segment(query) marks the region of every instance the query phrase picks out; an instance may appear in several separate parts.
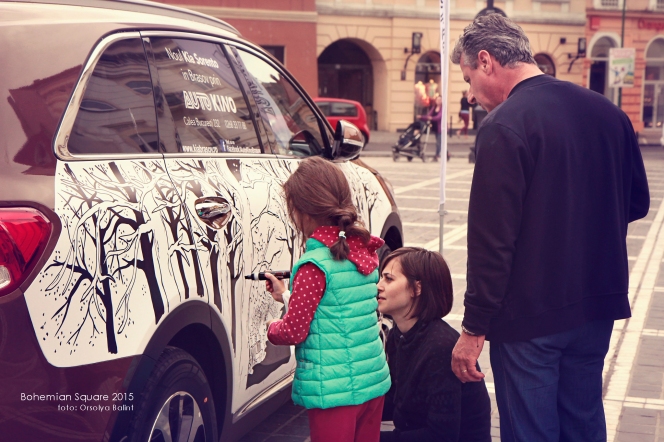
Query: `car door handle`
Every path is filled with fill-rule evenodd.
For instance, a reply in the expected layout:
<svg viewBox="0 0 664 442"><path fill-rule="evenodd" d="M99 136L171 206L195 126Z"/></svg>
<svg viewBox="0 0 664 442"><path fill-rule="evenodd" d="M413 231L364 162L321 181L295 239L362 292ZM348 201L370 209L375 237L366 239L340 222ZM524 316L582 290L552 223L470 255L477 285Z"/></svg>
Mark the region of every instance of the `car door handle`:
<svg viewBox="0 0 664 442"><path fill-rule="evenodd" d="M220 197L205 197L195 200L195 207L196 213L203 223L214 229L222 229L228 222L232 216L231 205L226 200Z"/></svg>

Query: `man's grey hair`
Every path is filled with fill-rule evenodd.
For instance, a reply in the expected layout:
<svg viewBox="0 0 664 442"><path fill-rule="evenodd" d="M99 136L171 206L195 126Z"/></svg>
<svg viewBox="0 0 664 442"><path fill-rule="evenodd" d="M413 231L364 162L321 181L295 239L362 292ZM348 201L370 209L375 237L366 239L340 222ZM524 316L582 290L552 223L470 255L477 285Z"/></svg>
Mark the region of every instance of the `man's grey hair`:
<svg viewBox="0 0 664 442"><path fill-rule="evenodd" d="M464 64L475 70L478 66L478 54L481 50L485 50L497 60L502 67L515 68L519 63L536 64L530 46L529 41L522 28L507 18L497 13L493 13L476 18L471 24L467 26L454 47L451 57L452 63L459 64L462 56Z"/></svg>

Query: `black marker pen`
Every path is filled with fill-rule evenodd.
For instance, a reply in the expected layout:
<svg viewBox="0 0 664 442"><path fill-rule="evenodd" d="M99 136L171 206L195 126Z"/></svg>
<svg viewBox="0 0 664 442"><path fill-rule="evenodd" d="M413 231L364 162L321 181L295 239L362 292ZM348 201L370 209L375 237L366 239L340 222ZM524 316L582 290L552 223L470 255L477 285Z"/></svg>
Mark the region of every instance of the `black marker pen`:
<svg viewBox="0 0 664 442"><path fill-rule="evenodd" d="M266 280L265 273L270 273L280 280L285 279L289 279L291 271L269 271L265 272L257 272L253 274L244 276L246 280Z"/></svg>

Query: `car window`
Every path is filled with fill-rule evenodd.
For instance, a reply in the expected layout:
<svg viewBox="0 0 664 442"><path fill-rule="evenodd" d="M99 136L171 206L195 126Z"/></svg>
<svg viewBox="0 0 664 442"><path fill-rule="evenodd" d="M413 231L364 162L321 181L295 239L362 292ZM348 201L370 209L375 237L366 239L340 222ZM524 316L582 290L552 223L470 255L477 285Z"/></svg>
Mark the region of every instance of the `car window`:
<svg viewBox="0 0 664 442"><path fill-rule="evenodd" d="M316 104L324 115L327 117L328 116L330 116L330 103L328 102L321 102L317 101Z"/></svg>
<svg viewBox="0 0 664 442"><path fill-rule="evenodd" d="M67 145L69 152L75 154L133 154L158 152L158 136L152 86L142 41L138 38L115 41L103 52L94 69L87 84Z"/></svg>
<svg viewBox="0 0 664 442"><path fill-rule="evenodd" d="M265 124L270 142L274 147L276 153L304 157L321 154L325 146L321 134L321 130L318 118L313 110L285 76L264 60L248 52L231 47L232 52L243 67L243 74L247 79L251 93L258 106L260 116Z"/></svg>
<svg viewBox="0 0 664 442"><path fill-rule="evenodd" d="M151 51L158 74L157 99L157 111L159 115L161 139L166 152L208 153L263 153L247 103L233 71L220 45L213 43L186 39L160 38L151 37L150 41Z"/></svg>
<svg viewBox="0 0 664 442"><path fill-rule="evenodd" d="M336 102L332 102L330 108L330 116L347 117L358 117L358 112L357 108L354 104L348 103Z"/></svg>

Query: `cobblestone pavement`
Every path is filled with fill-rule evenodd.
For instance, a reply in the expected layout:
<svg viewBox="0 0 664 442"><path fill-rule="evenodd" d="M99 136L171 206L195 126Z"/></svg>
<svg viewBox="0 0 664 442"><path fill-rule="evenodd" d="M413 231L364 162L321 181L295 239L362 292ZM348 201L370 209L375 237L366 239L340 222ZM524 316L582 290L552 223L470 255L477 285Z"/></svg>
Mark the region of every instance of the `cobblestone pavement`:
<svg viewBox="0 0 664 442"><path fill-rule="evenodd" d="M643 152L651 191L651 208L647 217L630 225L627 239L630 270L630 298L633 315L629 320L616 322L605 364L604 375L605 406L609 442L664 442L664 149L644 148ZM438 246L439 218L438 213L439 163L405 162L393 162L391 158L373 157L363 159L388 178L394 187L404 227L406 245L415 245L437 250ZM463 313L463 297L465 285L467 210L473 167L465 158L454 157L448 162L446 214L443 233L444 254L452 272L455 295L454 307L445 320L458 329ZM289 402L241 440L245 442L263 441L309 442L307 412ZM487 343L480 359L492 401L492 434L494 442L499 440L499 424Z"/></svg>

